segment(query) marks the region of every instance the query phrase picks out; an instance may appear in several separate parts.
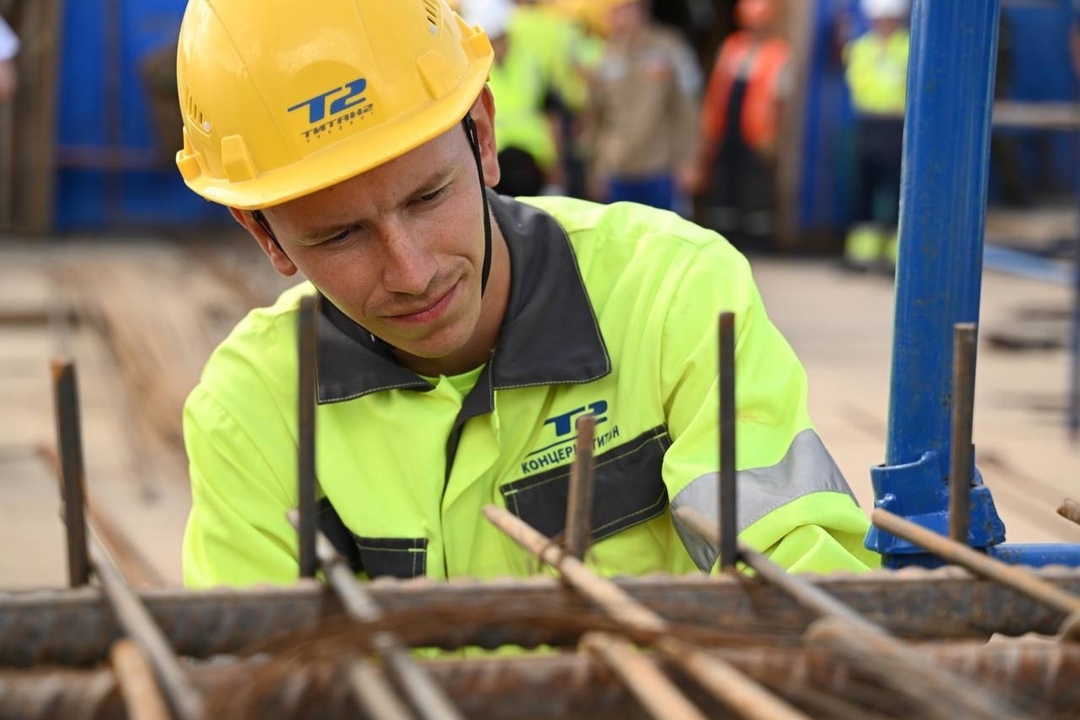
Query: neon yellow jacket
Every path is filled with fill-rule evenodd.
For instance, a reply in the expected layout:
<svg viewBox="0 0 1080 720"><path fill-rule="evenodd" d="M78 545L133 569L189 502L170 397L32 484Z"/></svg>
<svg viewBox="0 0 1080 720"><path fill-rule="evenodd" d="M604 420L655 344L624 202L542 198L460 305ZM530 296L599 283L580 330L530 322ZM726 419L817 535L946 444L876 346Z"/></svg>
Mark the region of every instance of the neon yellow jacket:
<svg viewBox="0 0 1080 720"><path fill-rule="evenodd" d="M766 316L746 260L723 239L672 214L632 204L604 206L563 198L530 199L527 204L491 194L493 215L506 238L512 262L511 295L497 346L488 364L465 376L429 381L394 363L387 349L326 302L318 329L317 467L320 490L320 524L361 575L432 578L526 576L537 573L537 562L485 522L480 509L489 502L503 505L549 536L562 533L576 418L587 411L597 415L594 539L588 562L604 575L709 570L717 553L672 519L671 506L693 506L714 517L718 461L716 319L721 309L737 312L738 502L741 538L792 570L862 569L878 562L861 544L869 524L807 417L805 374L793 351ZM216 350L185 407L184 423L194 499L183 548L185 582L194 587L292 582L297 576L296 535L284 514L297 505L296 314L299 297L312 289L305 284L285 293L273 307L253 311Z"/></svg>
<svg viewBox="0 0 1080 720"><path fill-rule="evenodd" d="M511 40L506 58L492 65L489 73L488 84L498 104L498 111L495 118L497 146L499 153L508 148L517 148L526 152L545 170L550 170L557 160L557 146L552 125L548 118L545 107L548 88L540 64L527 48L518 45Z"/></svg>
<svg viewBox="0 0 1080 720"><path fill-rule="evenodd" d="M901 117L905 109L910 36L906 30L899 30L884 38L874 32L869 32L852 41L845 49L845 78L851 94L852 104L857 113Z"/></svg>

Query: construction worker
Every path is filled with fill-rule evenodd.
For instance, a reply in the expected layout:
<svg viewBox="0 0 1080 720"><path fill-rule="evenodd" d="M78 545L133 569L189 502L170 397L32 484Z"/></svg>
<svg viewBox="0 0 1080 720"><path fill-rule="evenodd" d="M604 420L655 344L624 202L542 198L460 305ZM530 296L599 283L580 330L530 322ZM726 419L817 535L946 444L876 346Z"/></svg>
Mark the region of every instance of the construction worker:
<svg viewBox="0 0 1080 720"><path fill-rule="evenodd" d="M696 58L687 44L675 31L662 28L651 21L649 0L596 0L607 5L608 33L604 53L592 76L592 85L586 115L586 144L592 148L591 183L593 199L606 202L631 201L686 213L688 196L698 189L700 176L698 165L698 117L702 77Z"/></svg>
<svg viewBox="0 0 1080 720"><path fill-rule="evenodd" d="M12 99L15 95L18 83L18 76L15 58L19 49L19 39L4 19L0 16L0 105Z"/></svg>
<svg viewBox="0 0 1080 720"><path fill-rule="evenodd" d="M510 0L464 0L461 16L471 25L477 25L484 29L493 47L494 59L487 82L498 103L499 110L495 120L498 157L501 173L500 181L494 188L497 193L513 196L540 195L549 185L561 182L558 152L558 119L554 112L548 113L549 84L547 71L530 47L522 43L519 35L512 36L509 32L515 9Z"/></svg>
<svg viewBox="0 0 1080 720"><path fill-rule="evenodd" d="M775 192L774 165L783 96L790 81L789 45L775 33L776 9L773 0L740 0L736 6L736 20L740 29L727 37L722 43L710 76L702 109L702 169L707 189L702 204L703 221L742 249L768 250L772 248L775 225Z"/></svg>
<svg viewBox="0 0 1080 720"><path fill-rule="evenodd" d="M227 206L281 274L307 278L269 307L252 311L213 354L184 408L184 428L194 499L182 549L185 581L191 587L291 582L298 577L297 536L285 513L297 505L297 316L300 297L318 292L316 422L319 525L362 577L493 578L537 573L536 561L484 521L481 509L492 502L505 507L553 538L562 533L577 419L590 413L596 420L593 541L587 562L605 575L710 570L717 553L676 520L671 507L693 507L713 515L718 492L716 316L722 310L737 312L739 519L743 539L792 570L861 569L876 561L861 545L868 523L808 418L806 373L764 311L745 259L719 236L674 216L639 205L603 206L559 196L516 201L484 189L500 182L495 133L496 102L485 84L494 55L488 37L453 14L443 0L322 0L318 14L287 0L190 0L180 32L177 67L185 134L176 162L187 185L204 198Z"/></svg>
<svg viewBox="0 0 1080 720"><path fill-rule="evenodd" d="M844 48L845 76L856 118L856 153L858 168L858 185L854 223L849 229L845 242L844 262L847 267L858 270L881 269L891 272L896 262L904 112L905 108L909 46L908 18L909 0L861 0L860 7L871 27Z"/></svg>

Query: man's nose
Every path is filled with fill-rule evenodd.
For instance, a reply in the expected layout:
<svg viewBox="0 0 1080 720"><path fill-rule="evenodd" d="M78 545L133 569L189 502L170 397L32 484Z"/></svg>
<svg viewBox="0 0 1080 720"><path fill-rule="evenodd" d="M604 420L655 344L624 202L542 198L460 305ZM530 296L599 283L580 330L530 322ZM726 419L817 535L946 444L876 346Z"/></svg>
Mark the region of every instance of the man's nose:
<svg viewBox="0 0 1080 720"><path fill-rule="evenodd" d="M383 241L383 269L382 276L384 288L389 292L417 295L423 294L429 287L437 271L437 265L434 255L430 252L426 238L418 238L399 225L388 228Z"/></svg>

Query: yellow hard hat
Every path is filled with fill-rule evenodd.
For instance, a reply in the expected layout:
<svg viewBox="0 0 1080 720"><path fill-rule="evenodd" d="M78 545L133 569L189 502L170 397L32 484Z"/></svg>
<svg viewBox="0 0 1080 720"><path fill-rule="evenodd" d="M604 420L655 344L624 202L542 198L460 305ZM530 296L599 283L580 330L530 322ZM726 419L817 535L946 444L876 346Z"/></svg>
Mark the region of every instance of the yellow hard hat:
<svg viewBox="0 0 1080 720"><path fill-rule="evenodd" d="M482 91L494 54L483 30L470 28L441 0L320 0L317 12L293 0L189 0L180 31L177 70L184 127L184 146L176 161L187 186L206 199L240 209L261 209L326 188L410 151L461 122Z"/></svg>

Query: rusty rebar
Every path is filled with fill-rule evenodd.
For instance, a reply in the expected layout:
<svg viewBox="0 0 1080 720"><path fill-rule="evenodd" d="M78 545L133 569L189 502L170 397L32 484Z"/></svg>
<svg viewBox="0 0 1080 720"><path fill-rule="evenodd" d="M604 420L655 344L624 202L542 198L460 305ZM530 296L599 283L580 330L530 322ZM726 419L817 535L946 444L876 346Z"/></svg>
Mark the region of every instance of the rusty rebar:
<svg viewBox="0 0 1080 720"><path fill-rule="evenodd" d="M998 698L994 692L977 686L943 668L935 667L926 658L892 636L883 628L871 622L821 589L790 573L742 541L738 541L739 558L756 572L761 579L783 590L800 604L823 618L812 625L809 637L827 641L831 648L890 686L896 692L919 706L922 715L947 720L960 716L1001 719L1019 717L1004 699ZM681 508L675 511L687 525L707 541L716 542L720 530L692 508Z"/></svg>
<svg viewBox="0 0 1080 720"><path fill-rule="evenodd" d="M958 565L979 576L1001 584L1046 604L1067 615L1071 615L1080 612L1080 598L1056 587L1023 568L1006 564L880 508L876 508L871 516L872 522L881 529L916 545L953 564Z"/></svg>
<svg viewBox="0 0 1080 720"><path fill-rule="evenodd" d="M567 593L563 580L536 576L525 582L507 579L480 581L465 579L371 584L367 589L399 629L408 630L417 643L451 650L469 646L493 648L503 644L575 646L581 633L560 622L529 623L537 607L550 619L602 617L602 613L575 594ZM1056 633L1067 614L999 585L976 578L958 567L930 570L910 568L900 572L877 571L856 575L806 575L805 579L893 633L909 639L955 640ZM307 580L292 586L238 590L221 588L193 593L175 589L142 590L139 595L180 655L197 658L234 653L278 633L315 628L323 618L340 615L339 601L319 582ZM732 634L756 644L795 645L812 616L777 588L761 584L748 588L744 577L691 575L680 577L615 578L612 582L636 600L676 623ZM97 587L87 586L73 590L53 589L28 592L0 592L0 666L25 667L37 664L88 665L107 661L109 645L122 634ZM1039 577L1064 592L1080 593L1080 572L1060 566L1033 570ZM488 624L452 622L462 615L486 620Z"/></svg>
<svg viewBox="0 0 1080 720"><path fill-rule="evenodd" d="M393 634L384 630L375 632L371 638L371 646L381 657L387 670L400 685L417 713L426 720L461 720L462 716L450 701L445 693L413 659L404 644ZM384 613L370 592L359 582L350 566L337 552L323 533L317 532L315 537L317 558L328 582L340 599L347 614L359 623L378 624L385 619ZM359 659L352 664L349 674L359 701L366 704L377 701L385 706L393 701L382 684L386 682L383 676L364 666L366 661ZM396 708L393 712L405 718L410 714L403 708ZM388 717L384 713L374 717Z"/></svg>
<svg viewBox="0 0 1080 720"><path fill-rule="evenodd" d="M1058 514L1076 524L1080 525L1080 503L1070 499L1065 499L1057 511Z"/></svg>
<svg viewBox="0 0 1080 720"><path fill-rule="evenodd" d="M314 577L317 567L315 534L316 530L316 458L315 430L317 389L316 328L319 295L306 295L301 298L298 316L298 502L299 509L298 548L299 575L306 578Z"/></svg>
<svg viewBox="0 0 1080 720"><path fill-rule="evenodd" d="M566 529L566 548L569 553L580 560L584 559L591 539L595 473L593 454L596 420L595 415L589 414L579 418L577 422L577 435L575 455L571 469L568 495Z"/></svg>
<svg viewBox="0 0 1080 720"><path fill-rule="evenodd" d="M581 640L582 647L596 655L617 675L627 689L650 715L658 720L706 720L706 716L689 701L659 667L639 652L635 646L623 638L606 633L588 633Z"/></svg>
<svg viewBox="0 0 1080 720"><path fill-rule="evenodd" d="M807 717L779 698L716 656L693 655L695 662L687 662L687 644L663 639L669 625L661 616L637 602L612 582L588 570L584 565L523 521L501 507L489 505L484 508L484 514L491 523L532 554L557 570L574 589L595 603L606 613L637 634L655 636L657 650L688 673L716 698L743 718L780 719L797 720ZM716 683L715 674L704 673L702 669L714 669L725 677L726 682Z"/></svg>
<svg viewBox="0 0 1080 720"><path fill-rule="evenodd" d="M182 668L179 659L169 645L167 639L137 595L129 586L95 539L91 537L89 550L95 574L121 626L148 660L173 711L183 720L198 720L202 713L203 699Z"/></svg>
<svg viewBox="0 0 1080 720"><path fill-rule="evenodd" d="M84 469L77 383L74 365L69 359L55 358L51 360L58 454L60 461L62 500L67 546L69 584L74 587L89 583L90 572L85 505Z"/></svg>
<svg viewBox="0 0 1080 720"><path fill-rule="evenodd" d="M351 658L347 663L345 674L354 699L369 718L392 720L412 720L412 715L395 692L385 676L374 664L362 658Z"/></svg>
<svg viewBox="0 0 1080 720"><path fill-rule="evenodd" d="M952 422L950 447L949 512L950 537L955 541L968 546L969 538L970 492L973 470L972 444L976 363L976 349L977 327L974 323L959 323L954 326Z"/></svg>
<svg viewBox="0 0 1080 720"><path fill-rule="evenodd" d="M155 680L152 667L134 642L128 639L119 639L113 646L110 654L112 669L124 700L125 707L130 720L172 720L165 701Z"/></svg>
<svg viewBox="0 0 1080 720"><path fill-rule="evenodd" d="M720 314L718 332L719 358L719 476L718 483L719 565L721 570L734 570L737 558L737 480L736 457L736 403L735 398L736 384L735 361L735 315L729 311Z"/></svg>

